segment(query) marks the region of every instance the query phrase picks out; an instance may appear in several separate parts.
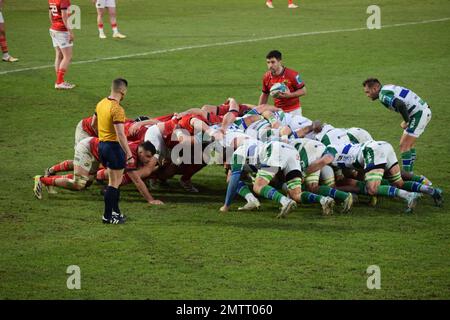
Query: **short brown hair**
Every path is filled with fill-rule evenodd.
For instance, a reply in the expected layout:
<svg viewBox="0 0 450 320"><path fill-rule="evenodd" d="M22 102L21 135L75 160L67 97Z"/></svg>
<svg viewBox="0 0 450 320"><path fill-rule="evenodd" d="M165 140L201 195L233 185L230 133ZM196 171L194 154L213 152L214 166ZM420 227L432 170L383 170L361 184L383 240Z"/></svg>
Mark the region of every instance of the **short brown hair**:
<svg viewBox="0 0 450 320"><path fill-rule="evenodd" d="M363 87L369 86L367 87L371 88L376 84L381 85L380 81L378 79L374 78L370 78L366 79L363 83Z"/></svg>

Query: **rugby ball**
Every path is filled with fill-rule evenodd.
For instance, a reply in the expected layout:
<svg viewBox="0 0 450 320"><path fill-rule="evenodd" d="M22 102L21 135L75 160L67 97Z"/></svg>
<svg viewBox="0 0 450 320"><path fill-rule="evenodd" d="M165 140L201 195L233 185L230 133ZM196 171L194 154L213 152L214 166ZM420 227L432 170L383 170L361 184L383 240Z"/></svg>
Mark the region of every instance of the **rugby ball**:
<svg viewBox="0 0 450 320"><path fill-rule="evenodd" d="M270 94L272 97L276 97L280 92L284 92L282 93L288 92L288 90L287 86L283 83L275 83L270 89Z"/></svg>

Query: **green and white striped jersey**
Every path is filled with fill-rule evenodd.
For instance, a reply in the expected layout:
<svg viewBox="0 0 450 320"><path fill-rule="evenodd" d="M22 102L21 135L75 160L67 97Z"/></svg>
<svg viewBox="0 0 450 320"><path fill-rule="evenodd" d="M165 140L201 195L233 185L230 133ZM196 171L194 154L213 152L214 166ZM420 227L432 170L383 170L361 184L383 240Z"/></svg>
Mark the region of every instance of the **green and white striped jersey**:
<svg viewBox="0 0 450 320"><path fill-rule="evenodd" d="M417 112L425 109L428 107L427 103L416 94L412 91L406 88L390 84L382 86L379 95L379 99L382 104L387 108L395 112L399 112L394 105L394 100L398 99L404 102L407 108L408 115L410 117Z"/></svg>
<svg viewBox="0 0 450 320"><path fill-rule="evenodd" d="M325 150L326 146L322 143L311 139L303 138L298 138L290 141L290 145L294 146L294 147L298 152L300 156L300 163L302 171L306 171L306 170L311 163L319 159L322 155Z"/></svg>
<svg viewBox="0 0 450 320"><path fill-rule="evenodd" d="M315 140L322 142L325 146L327 146L331 144L336 145L347 144L351 143L350 139L345 130L340 128L335 128L329 124L325 124L323 127L321 132L316 134L315 136Z"/></svg>
<svg viewBox="0 0 450 320"><path fill-rule="evenodd" d="M322 155L330 155L334 157L331 166L344 169L344 168L355 169L362 168L364 165L364 160L363 151L365 144L348 144L344 145L340 144L335 145L331 144L332 145L328 145Z"/></svg>

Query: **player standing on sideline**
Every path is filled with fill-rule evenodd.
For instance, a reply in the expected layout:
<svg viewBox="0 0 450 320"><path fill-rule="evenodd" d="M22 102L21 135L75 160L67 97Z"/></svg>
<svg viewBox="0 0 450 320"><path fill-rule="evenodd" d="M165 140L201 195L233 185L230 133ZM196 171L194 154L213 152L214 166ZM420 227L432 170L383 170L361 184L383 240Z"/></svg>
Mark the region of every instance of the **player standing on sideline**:
<svg viewBox="0 0 450 320"><path fill-rule="evenodd" d="M91 0L96 5L97 11L97 21L99 33L99 39L106 39L106 36L104 32L103 16L106 8L108 8L109 18L110 16L110 22L113 32L113 38L117 38L122 39L126 38L126 36L120 33L118 30L116 18L116 0Z"/></svg>
<svg viewBox="0 0 450 320"><path fill-rule="evenodd" d="M298 72L283 66L282 61L282 53L276 50L274 50L267 53L266 60L269 71L266 72L263 77L263 84L262 93L260 97L258 105L266 104L270 93L270 88L277 83L284 83L288 88L290 92L281 92L274 96L274 103L275 107L280 108L285 112L295 115L302 115L301 106L299 97L306 95L306 89L305 84L302 80Z"/></svg>
<svg viewBox="0 0 450 320"><path fill-rule="evenodd" d="M68 10L70 6L70 0L48 0L49 6L49 16L51 24L50 33L55 51L56 55L55 60L55 69L57 78L56 79L55 88L67 90L73 89L76 85L64 82L64 77L72 58L72 50L74 37L73 33L68 24L68 19L69 15Z"/></svg>
<svg viewBox="0 0 450 320"><path fill-rule="evenodd" d="M113 80L110 96L100 101L96 107L99 141L99 157L104 167L108 169L109 182L104 195L105 210L102 219L103 223L110 224L121 224L125 223L125 218L121 213L119 207L120 192L119 189L126 164L131 165L134 161L124 130L124 123L126 119L124 110L120 105L127 92L128 83L125 79L120 78Z"/></svg>
<svg viewBox="0 0 450 320"><path fill-rule="evenodd" d="M10 55L9 55L7 43L6 38L4 19L2 13L3 4L3 0L0 0L0 46L3 54L2 59L2 61L7 62L16 62L20 60L16 58L15 58Z"/></svg>
<svg viewBox="0 0 450 320"><path fill-rule="evenodd" d="M432 116L431 110L427 103L412 91L403 87L390 84L382 86L378 79L370 78L363 82L364 91L367 97L374 101L378 99L385 107L402 115L403 119L401 126L404 131L400 141L400 149L402 161L402 175L410 179L413 175L413 167L416 157L416 151L414 147L416 140L424 131ZM418 182L429 183L429 181L420 181Z"/></svg>
<svg viewBox="0 0 450 320"><path fill-rule="evenodd" d="M293 1L294 0L288 0L288 8L293 9L298 8L298 5L294 4ZM272 1L273 0L267 0L266 2L266 6L271 9L275 8L274 7Z"/></svg>

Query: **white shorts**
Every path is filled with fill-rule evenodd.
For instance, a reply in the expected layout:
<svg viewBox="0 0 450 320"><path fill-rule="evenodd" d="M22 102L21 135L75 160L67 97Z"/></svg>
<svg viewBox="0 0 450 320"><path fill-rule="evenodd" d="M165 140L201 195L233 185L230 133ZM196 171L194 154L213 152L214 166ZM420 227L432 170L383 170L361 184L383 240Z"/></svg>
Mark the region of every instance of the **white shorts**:
<svg viewBox="0 0 450 320"><path fill-rule="evenodd" d="M54 48L58 47L62 49L74 46L73 45L73 44L70 40L70 35L68 31L57 31L50 29L49 31L52 39L53 45Z"/></svg>
<svg viewBox="0 0 450 320"><path fill-rule="evenodd" d="M4 23L4 19L1 10L0 13L0 23Z"/></svg>
<svg viewBox="0 0 450 320"><path fill-rule="evenodd" d="M169 157L169 153L165 143L158 125L151 125L153 126L149 127L145 134L144 142L145 141L150 141L154 146L156 150L156 154L153 156L161 163L163 159L165 159Z"/></svg>
<svg viewBox="0 0 450 320"><path fill-rule="evenodd" d="M290 114L292 116L302 116L302 109L301 107L299 108L294 110L290 112L284 112Z"/></svg>
<svg viewBox="0 0 450 320"><path fill-rule="evenodd" d="M76 147L80 141L86 138L91 137L88 133L83 130L83 128L82 124L83 120L79 120L81 121L77 124L75 134L75 144L74 148L76 148Z"/></svg>
<svg viewBox="0 0 450 320"><path fill-rule="evenodd" d="M405 134L418 138L424 131L427 125L431 119L431 109L427 107L423 110L417 112L410 117L408 129L404 130L404 134Z"/></svg>
<svg viewBox="0 0 450 320"><path fill-rule="evenodd" d="M91 175L95 174L99 166L99 163L92 154L90 146L90 142L93 137L89 137L80 141L77 145L75 149L74 162L74 166L77 166L89 172L90 176Z"/></svg>
<svg viewBox="0 0 450 320"><path fill-rule="evenodd" d="M97 0L96 3L96 7L101 9L106 7L110 8L114 8L116 7L116 3L115 0Z"/></svg>
<svg viewBox="0 0 450 320"><path fill-rule="evenodd" d="M298 151L294 148L289 145L283 143L275 142L271 142L271 153L259 160L267 166L266 168L261 168L261 171L266 171L270 174L274 176L278 170L275 171L267 167L277 168L281 169L285 175L292 171L297 171L302 172L300 164L300 157Z"/></svg>
<svg viewBox="0 0 450 320"><path fill-rule="evenodd" d="M365 144L363 152L364 158L364 168L366 172L371 170L371 168L375 168L379 166L384 164L384 169L387 170L391 169L398 161L396 154L391 144L383 141L373 141Z"/></svg>

